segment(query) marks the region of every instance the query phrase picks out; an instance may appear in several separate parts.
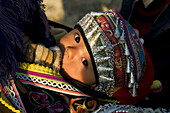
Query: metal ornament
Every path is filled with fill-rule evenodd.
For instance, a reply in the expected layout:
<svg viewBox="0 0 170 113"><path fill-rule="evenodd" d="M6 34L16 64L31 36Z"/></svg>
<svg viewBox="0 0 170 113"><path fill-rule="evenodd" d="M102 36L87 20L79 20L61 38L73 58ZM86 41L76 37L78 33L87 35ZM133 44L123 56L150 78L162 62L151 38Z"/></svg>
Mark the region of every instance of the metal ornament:
<svg viewBox="0 0 170 113"><path fill-rule="evenodd" d="M125 55L128 56L130 55L130 52L126 43L125 44Z"/></svg>
<svg viewBox="0 0 170 113"><path fill-rule="evenodd" d="M128 57L126 69L126 73L131 73L131 68L129 59Z"/></svg>
<svg viewBox="0 0 170 113"><path fill-rule="evenodd" d="M112 57L95 57L94 59L96 63L100 63L108 60Z"/></svg>
<svg viewBox="0 0 170 113"><path fill-rule="evenodd" d="M137 96L137 84L136 81L133 85L133 87L132 96L135 97Z"/></svg>
<svg viewBox="0 0 170 113"><path fill-rule="evenodd" d="M111 97L113 93L113 89L115 85L114 72L113 67L113 63L110 63L110 59L114 56L114 51L111 52L111 47L113 51L114 49L114 47L118 44L113 45L109 40L103 31L94 18L96 16L98 16L106 13L101 13L94 12L90 13L89 15L89 13L84 16L78 23L78 25L80 25L82 29L83 30L86 37L89 45L90 45L91 52L92 52L96 67L97 67L97 71L99 78L99 83L95 88L96 91L105 92L106 92L107 88L108 90L111 89L111 92L107 95L110 97ZM97 44L100 43L99 45ZM107 73L107 77L106 75Z"/></svg>
<svg viewBox="0 0 170 113"><path fill-rule="evenodd" d="M118 27L118 21L119 17L117 17L116 22L116 28L114 34L115 38L119 38L120 37L120 33Z"/></svg>
<svg viewBox="0 0 170 113"><path fill-rule="evenodd" d="M107 46L99 46L95 48L92 49L94 50L92 50L94 55L99 54L97 53L107 48Z"/></svg>
<svg viewBox="0 0 170 113"><path fill-rule="evenodd" d="M117 26L116 24L116 29L114 34L115 38L119 38L120 36L120 34Z"/></svg>
<svg viewBox="0 0 170 113"><path fill-rule="evenodd" d="M125 43L124 33L125 34L123 29L123 32L119 40L119 43L123 44L124 43Z"/></svg>
<svg viewBox="0 0 170 113"><path fill-rule="evenodd" d="M129 88L133 88L132 87L135 82L135 75L134 77L133 72L131 72L130 79L128 85Z"/></svg>

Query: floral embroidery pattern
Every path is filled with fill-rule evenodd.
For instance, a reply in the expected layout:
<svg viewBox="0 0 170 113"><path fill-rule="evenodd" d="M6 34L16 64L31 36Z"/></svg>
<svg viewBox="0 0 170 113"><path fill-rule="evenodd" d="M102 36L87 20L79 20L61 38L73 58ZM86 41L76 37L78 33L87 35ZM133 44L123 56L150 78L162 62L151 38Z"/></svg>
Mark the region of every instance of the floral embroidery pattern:
<svg viewBox="0 0 170 113"><path fill-rule="evenodd" d="M30 92L29 95L30 102L35 106L36 106L34 110L35 113L36 113L45 109L46 110L50 113L60 113L64 111L64 108L65 104L63 102L59 101L54 102L54 101L53 97L45 93L35 92Z"/></svg>
<svg viewBox="0 0 170 113"><path fill-rule="evenodd" d="M94 111L97 107L98 105L96 100L89 98L78 98L74 99L71 99L70 103L70 107L72 111L72 113L88 113Z"/></svg>

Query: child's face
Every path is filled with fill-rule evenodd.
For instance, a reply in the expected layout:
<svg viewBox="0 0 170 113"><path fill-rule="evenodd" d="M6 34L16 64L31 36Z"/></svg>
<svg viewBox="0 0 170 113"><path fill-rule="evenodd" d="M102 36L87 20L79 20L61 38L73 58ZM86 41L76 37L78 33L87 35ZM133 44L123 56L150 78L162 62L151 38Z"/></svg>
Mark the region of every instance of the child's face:
<svg viewBox="0 0 170 113"><path fill-rule="evenodd" d="M89 53L88 52L85 45L82 37L80 33L76 28L75 30L73 30L62 38L60 41L61 51L62 49L63 54L63 58L62 67L67 74L71 77L84 83L88 85L95 86L95 82L96 82L94 73L92 64Z"/></svg>

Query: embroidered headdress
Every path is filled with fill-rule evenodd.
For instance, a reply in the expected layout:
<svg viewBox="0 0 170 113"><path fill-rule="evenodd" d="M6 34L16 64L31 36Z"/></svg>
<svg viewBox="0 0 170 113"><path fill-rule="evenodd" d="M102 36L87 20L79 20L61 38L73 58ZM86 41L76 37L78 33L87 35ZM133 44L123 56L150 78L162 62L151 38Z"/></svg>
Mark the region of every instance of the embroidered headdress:
<svg viewBox="0 0 170 113"><path fill-rule="evenodd" d="M130 89L132 96L136 97L136 88L138 87L138 83L137 82L144 76L143 72L145 69L146 62L145 61L145 56L143 48L139 38L137 37L135 32L133 28L130 26L128 22L124 20L121 16L115 9L112 9L106 12L92 12L87 14L79 21L75 27L79 29L83 38L90 55L96 77L97 85L95 88L96 91L104 92L105 93L110 97L113 95L114 87L119 87L128 86Z"/></svg>

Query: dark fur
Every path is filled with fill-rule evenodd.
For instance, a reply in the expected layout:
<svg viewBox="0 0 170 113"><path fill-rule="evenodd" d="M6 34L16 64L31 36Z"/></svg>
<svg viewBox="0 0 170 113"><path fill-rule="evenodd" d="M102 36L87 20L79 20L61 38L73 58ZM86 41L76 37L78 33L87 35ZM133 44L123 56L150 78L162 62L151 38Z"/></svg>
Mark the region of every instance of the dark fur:
<svg viewBox="0 0 170 113"><path fill-rule="evenodd" d="M45 7L40 3L43 1L39 0L0 0L0 76L5 75L10 75L8 74L14 75L17 65L21 60L21 53L23 45L23 38L21 34L21 31L28 35L32 40L35 43L41 43L47 47L49 47L55 45L55 43L54 39L50 33L49 30L48 20L47 19L42 8L43 7Z"/></svg>

